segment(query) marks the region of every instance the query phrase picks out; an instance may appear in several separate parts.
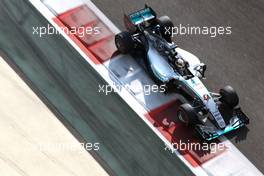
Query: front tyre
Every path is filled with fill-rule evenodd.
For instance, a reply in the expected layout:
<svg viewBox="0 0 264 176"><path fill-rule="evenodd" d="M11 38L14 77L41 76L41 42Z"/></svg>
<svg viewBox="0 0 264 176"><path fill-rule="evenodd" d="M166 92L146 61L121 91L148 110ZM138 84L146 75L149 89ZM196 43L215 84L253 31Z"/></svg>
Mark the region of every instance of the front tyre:
<svg viewBox="0 0 264 176"><path fill-rule="evenodd" d="M235 90L230 86L227 86L221 89L220 90L220 94L221 96L220 101L225 105L232 109L237 106L239 102L239 98Z"/></svg>
<svg viewBox="0 0 264 176"><path fill-rule="evenodd" d="M182 104L179 108L177 112L177 118L183 123L187 126L193 126L197 124L198 122L197 116L195 111L193 107L190 104L186 103L184 104Z"/></svg>
<svg viewBox="0 0 264 176"><path fill-rule="evenodd" d="M122 31L124 32L121 32L115 36L115 44L118 51L122 54L127 54L131 53L134 47L134 42L130 33L126 31Z"/></svg>

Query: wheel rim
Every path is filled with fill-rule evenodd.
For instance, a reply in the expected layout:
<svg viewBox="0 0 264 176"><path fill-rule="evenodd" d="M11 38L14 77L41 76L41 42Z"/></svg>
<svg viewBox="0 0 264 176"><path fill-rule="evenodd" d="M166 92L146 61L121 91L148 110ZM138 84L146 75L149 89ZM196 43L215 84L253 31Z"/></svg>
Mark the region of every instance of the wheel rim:
<svg viewBox="0 0 264 176"><path fill-rule="evenodd" d="M116 47L119 49L121 47L120 40L121 39L117 38L115 39Z"/></svg>
<svg viewBox="0 0 264 176"><path fill-rule="evenodd" d="M178 118L182 123L187 124L188 124L188 118L187 120L186 115L183 111L179 110L181 111L178 111Z"/></svg>

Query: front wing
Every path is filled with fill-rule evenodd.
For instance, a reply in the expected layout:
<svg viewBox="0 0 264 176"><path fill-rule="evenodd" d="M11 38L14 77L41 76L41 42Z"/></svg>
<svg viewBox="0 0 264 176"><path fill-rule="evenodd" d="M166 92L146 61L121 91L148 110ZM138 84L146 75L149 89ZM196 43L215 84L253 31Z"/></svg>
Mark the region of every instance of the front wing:
<svg viewBox="0 0 264 176"><path fill-rule="evenodd" d="M229 124L223 129L218 129L214 127L211 127L203 125L196 125L195 129L202 138L208 141L209 141L218 137L231 131L233 131L246 125L249 123L249 118L244 114L240 108L238 108L234 110L233 117L229 120Z"/></svg>

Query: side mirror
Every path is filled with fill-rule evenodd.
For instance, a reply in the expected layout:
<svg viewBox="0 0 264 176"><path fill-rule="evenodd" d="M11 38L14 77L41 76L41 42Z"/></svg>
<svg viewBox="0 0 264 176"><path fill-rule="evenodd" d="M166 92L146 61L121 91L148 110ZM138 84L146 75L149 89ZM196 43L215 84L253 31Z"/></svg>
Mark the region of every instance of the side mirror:
<svg viewBox="0 0 264 176"><path fill-rule="evenodd" d="M200 68L200 72L203 78L205 78L205 72L207 68L207 66L203 63L201 63Z"/></svg>
<svg viewBox="0 0 264 176"><path fill-rule="evenodd" d="M195 67L195 69L197 72L197 76L200 78L205 78L205 72L207 67L204 63L200 63L199 65Z"/></svg>

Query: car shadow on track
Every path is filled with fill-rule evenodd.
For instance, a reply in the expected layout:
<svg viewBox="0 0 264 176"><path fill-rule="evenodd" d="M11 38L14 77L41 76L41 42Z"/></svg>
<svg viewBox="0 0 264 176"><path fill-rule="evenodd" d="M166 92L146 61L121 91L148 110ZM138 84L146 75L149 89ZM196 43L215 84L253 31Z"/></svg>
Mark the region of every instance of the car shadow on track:
<svg viewBox="0 0 264 176"><path fill-rule="evenodd" d="M152 109L172 100L176 97L173 95L164 95L165 89L160 89L148 75L144 73L145 69L140 65L141 58L135 58L129 55L119 55L117 51L112 55L111 59L104 63L108 68L109 72L108 74L110 79L114 82L114 86L120 91L126 89L142 104L144 104L147 109Z"/></svg>

